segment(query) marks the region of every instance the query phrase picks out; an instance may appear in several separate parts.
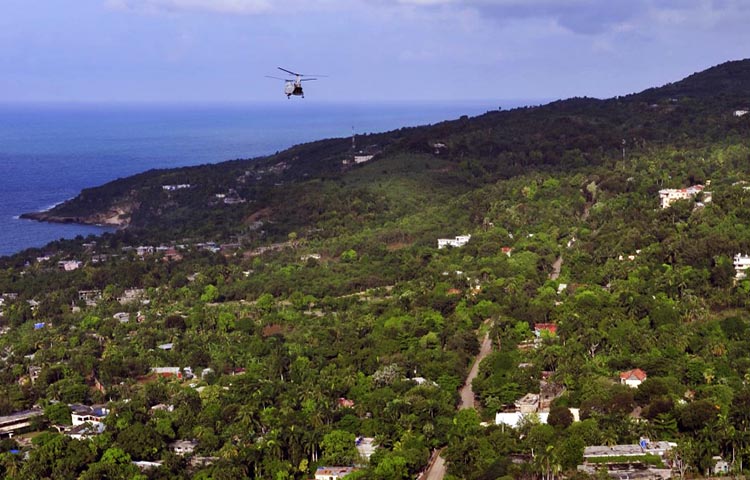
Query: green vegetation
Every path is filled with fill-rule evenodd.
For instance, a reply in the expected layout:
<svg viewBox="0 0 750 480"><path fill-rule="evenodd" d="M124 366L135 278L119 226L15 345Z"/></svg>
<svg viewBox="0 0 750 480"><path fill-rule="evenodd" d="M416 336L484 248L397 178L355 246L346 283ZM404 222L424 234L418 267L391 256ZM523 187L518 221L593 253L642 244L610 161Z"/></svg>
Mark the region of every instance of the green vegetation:
<svg viewBox="0 0 750 480"><path fill-rule="evenodd" d="M0 442L0 476L21 479L52 478L217 478L309 479L317 465L363 465L355 479L411 479L426 465L432 451L442 448L451 479L549 478L576 471L587 445L635 444L640 437L678 442L674 455L682 467L704 475L716 454L732 462L736 473L750 468L750 346L746 338L750 323L750 279L735 280L733 255L750 249L750 151L750 116L736 117L731 113L750 104L750 61L727 64L659 89L609 100L578 99L362 137L357 141L381 151L370 163L345 167L350 141L336 138L299 146L267 158L146 173L86 191L50 213L58 218L93 219L120 210L131 226L100 238L62 241L1 259L0 415L41 405L46 423L37 424L28 459L9 452L19 445ZM526 420L517 429L483 424L527 393L543 393L552 392L548 425ZM110 402L104 434L75 440L46 426L69 424L69 404ZM486 330L495 349L482 363L473 385L480 408L457 411L458 393ZM712 202L696 196L659 209L659 189L710 183ZM637 390L620 384L619 373L638 367L649 375ZM379 447L366 463L353 445L357 437L374 437ZM152 367L190 367L196 378L176 378L152 373ZM464 248L436 249L436 239L472 234ZM196 450L185 458L168 447L176 440L195 440ZM57 264L65 260L81 260L81 268L64 272ZM141 471L131 461L161 461L163 466ZM533 333L536 323L556 324L556 332ZM558 258L563 259L559 279L549 277ZM579 408L581 421L574 421L568 407ZM168 191L162 186L183 184L191 187Z"/></svg>

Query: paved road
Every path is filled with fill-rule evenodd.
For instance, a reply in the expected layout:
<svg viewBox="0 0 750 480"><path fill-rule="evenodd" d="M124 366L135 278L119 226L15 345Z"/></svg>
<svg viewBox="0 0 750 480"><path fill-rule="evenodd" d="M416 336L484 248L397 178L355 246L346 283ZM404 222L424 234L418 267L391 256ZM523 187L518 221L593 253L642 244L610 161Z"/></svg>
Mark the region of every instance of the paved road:
<svg viewBox="0 0 750 480"><path fill-rule="evenodd" d="M492 351L492 343L488 333L486 333L481 345L479 354L478 354L466 379L465 383L460 392L461 396L461 401L458 408L462 409L475 408L475 396L472 387L472 381L477 375L480 362ZM446 467L444 459L438 454L429 466L425 473L419 480L442 480L446 473Z"/></svg>
<svg viewBox="0 0 750 480"><path fill-rule="evenodd" d="M461 390L461 402L458 409L466 409L475 407L475 396L472 387L472 381L477 377L479 365L484 358L491 352L492 345L489 337L489 333L486 333L481 346L480 351L474 362L471 369Z"/></svg>

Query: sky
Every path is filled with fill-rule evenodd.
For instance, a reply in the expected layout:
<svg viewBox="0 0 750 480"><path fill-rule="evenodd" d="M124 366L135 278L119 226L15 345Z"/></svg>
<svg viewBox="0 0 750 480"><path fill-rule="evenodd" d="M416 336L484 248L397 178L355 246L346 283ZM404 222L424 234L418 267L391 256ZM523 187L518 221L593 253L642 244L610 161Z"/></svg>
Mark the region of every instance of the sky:
<svg viewBox="0 0 750 480"><path fill-rule="evenodd" d="M394 101L456 101L504 99L553 99L583 96L605 98L659 86L720 63L750 57L750 0L1 0L0 5L0 102L246 102L283 100L283 83L265 76L284 76L276 67L327 77L305 84L307 98L337 102Z"/></svg>

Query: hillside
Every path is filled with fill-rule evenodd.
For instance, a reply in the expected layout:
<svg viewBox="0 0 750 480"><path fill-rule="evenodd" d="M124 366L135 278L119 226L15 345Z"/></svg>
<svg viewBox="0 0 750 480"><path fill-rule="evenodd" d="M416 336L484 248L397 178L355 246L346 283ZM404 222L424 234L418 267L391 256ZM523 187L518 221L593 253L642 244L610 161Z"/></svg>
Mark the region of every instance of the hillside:
<svg viewBox="0 0 750 480"><path fill-rule="evenodd" d="M631 156L664 147L691 148L714 142L728 142L748 137L748 122L733 119L732 112L749 104L750 61L730 62L693 75L681 81L633 95L606 100L580 98L554 102L544 106L492 112L476 117L443 122L439 124L357 137L357 143L364 151L378 154L365 166L348 167L341 164L353 156L349 139L329 139L298 146L269 157L145 173L85 190L77 197L46 212L24 216L41 220L119 224L139 231L157 225L162 240L203 235L219 241L243 234L258 218L273 222L272 239L315 223L315 218L331 207L339 209L342 198L355 197L368 204L372 182L362 181L361 168L374 172L379 182L401 182L404 169L409 171L413 181L427 183L419 190L451 195L532 171L566 171L600 166L619 158L623 144ZM324 194L320 189L331 186L333 198L302 198ZM164 185L190 185L189 190L165 191Z"/></svg>
<svg viewBox="0 0 750 480"><path fill-rule="evenodd" d="M369 161L351 165L350 139L328 139L301 145L265 158L145 173L90 189L47 214L57 220L98 221L116 216L126 227L112 235L60 241L0 259L0 415L36 416L0 444L0 476L13 479L186 478L309 480L320 467L358 467L347 479L412 480L440 450L448 468L445 480L592 479L627 470L658 479L666 472L698 478L717 469L719 456L733 474L747 474L750 463L750 278L750 115L734 114L750 103L749 60L722 65L667 86L608 100L581 98L356 138ZM107 404L101 430L78 437L70 422L81 405ZM477 338L490 338L491 348L471 384L477 407L459 410L459 391L481 346ZM645 437L665 451L627 457ZM462 235L456 247L438 249L438 241ZM186 456L176 454L177 441L195 450ZM378 446L368 459L357 446ZM514 423L525 409L540 414ZM594 458L588 446L611 454ZM132 461L155 462L142 471Z"/></svg>

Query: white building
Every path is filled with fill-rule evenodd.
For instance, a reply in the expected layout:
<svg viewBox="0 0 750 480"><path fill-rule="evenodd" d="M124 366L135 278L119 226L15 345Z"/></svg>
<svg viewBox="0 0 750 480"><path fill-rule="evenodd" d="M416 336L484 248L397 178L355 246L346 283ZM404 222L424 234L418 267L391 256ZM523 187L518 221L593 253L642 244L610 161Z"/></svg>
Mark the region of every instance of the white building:
<svg viewBox="0 0 750 480"><path fill-rule="evenodd" d="M169 448L177 455L183 456L192 454L198 446L198 442L190 440L178 440L169 444Z"/></svg>
<svg viewBox="0 0 750 480"><path fill-rule="evenodd" d="M736 117L742 117L748 114L750 111L746 110L735 110L733 114Z"/></svg>
<svg viewBox="0 0 750 480"><path fill-rule="evenodd" d="M531 418L537 419L539 423L546 424L548 419L549 413L547 412L527 413L515 412L496 412L495 423L497 425L505 425L516 429L522 422L526 418L533 419Z"/></svg>
<svg viewBox="0 0 750 480"><path fill-rule="evenodd" d="M461 247L465 245L470 241L471 235L461 235L456 237L452 239L437 239L439 249L442 249L446 247L457 247L455 248Z"/></svg>
<svg viewBox="0 0 750 480"><path fill-rule="evenodd" d="M79 426L88 423L93 425L102 423L104 419L109 413L109 409L100 405L91 406L81 405L71 405L71 420L73 426Z"/></svg>
<svg viewBox="0 0 750 480"><path fill-rule="evenodd" d="M703 202L706 203L710 202L712 197L711 192L704 191L704 186L699 184L683 189L663 189L659 191L659 193L662 209L670 207L673 202L680 200L692 198L702 192L703 194Z"/></svg>
<svg viewBox="0 0 750 480"><path fill-rule="evenodd" d="M370 457L374 453L378 446L375 442L375 438L369 437L358 437L355 441L355 445L360 456L362 458L369 461Z"/></svg>
<svg viewBox="0 0 750 480"><path fill-rule="evenodd" d="M62 261L58 262L58 266L60 270L67 271L73 271L78 269L82 267L83 262L76 260L69 260L67 261Z"/></svg>
<svg viewBox="0 0 750 480"><path fill-rule="evenodd" d="M172 185L162 185L163 190L168 191L176 191L178 190L191 188L191 184L176 184Z"/></svg>
<svg viewBox="0 0 750 480"><path fill-rule="evenodd" d="M745 279L747 276L747 271L750 266L750 255L744 255L739 253L734 256L734 266L736 274L735 278L739 281Z"/></svg>

